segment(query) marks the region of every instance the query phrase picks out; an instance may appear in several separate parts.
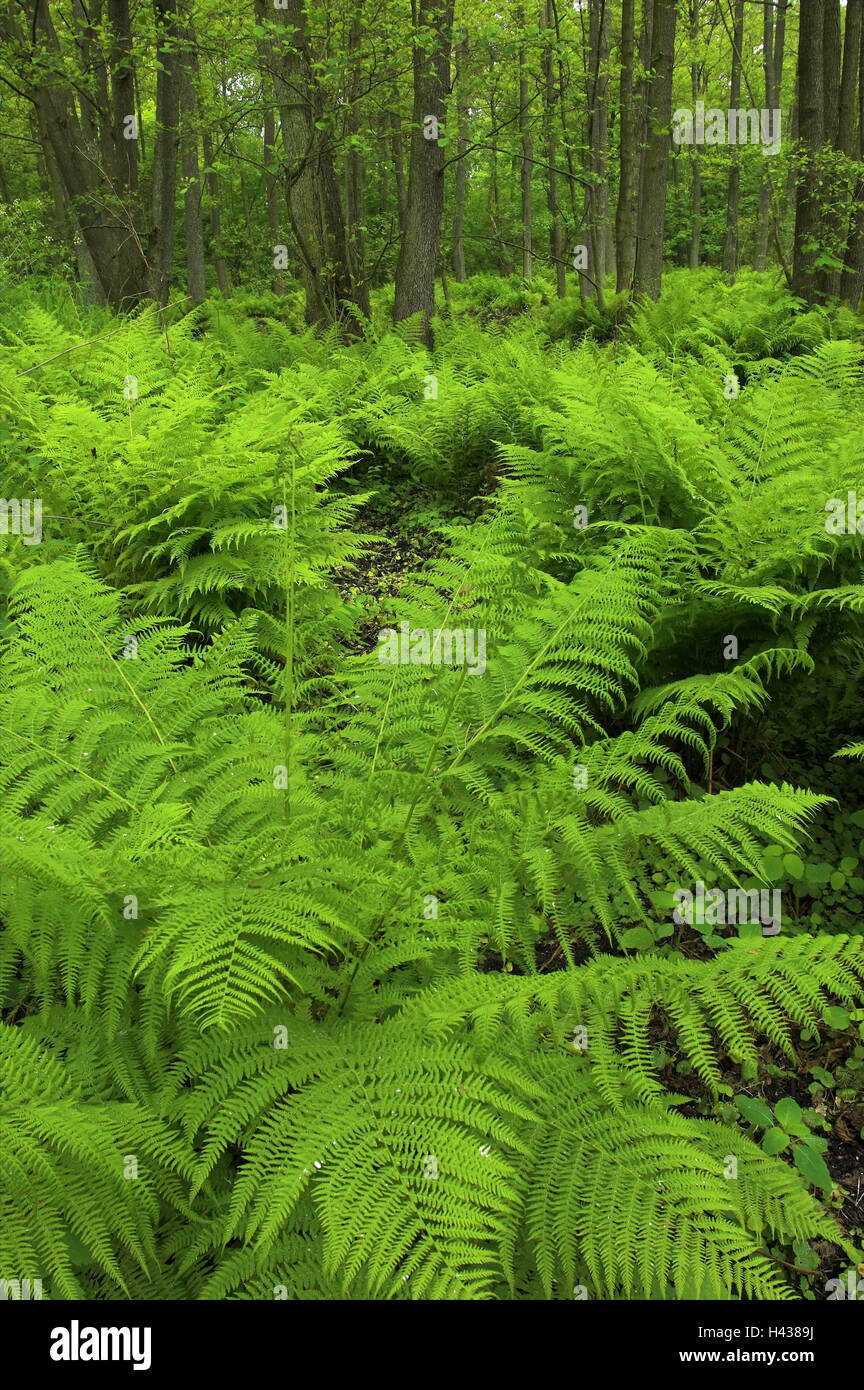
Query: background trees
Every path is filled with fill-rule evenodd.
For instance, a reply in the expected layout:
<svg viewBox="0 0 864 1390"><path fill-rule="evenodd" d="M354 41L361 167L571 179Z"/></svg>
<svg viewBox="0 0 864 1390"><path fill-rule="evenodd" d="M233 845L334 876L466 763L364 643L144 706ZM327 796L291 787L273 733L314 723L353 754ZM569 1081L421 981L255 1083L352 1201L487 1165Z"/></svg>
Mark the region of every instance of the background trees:
<svg viewBox="0 0 864 1390"><path fill-rule="evenodd" d="M518 267L526 280L541 266L554 277L558 294L658 293L664 264L714 263L732 279L742 265L776 266L800 297L812 302L838 296L857 304L864 284L864 175L862 171L862 0L693 0L685 6L670 0L517 0L415 0L411 7L388 0L239 0L226 7L202 0L3 0L5 114L0 134L0 198L17 213L22 270L31 262L42 227L52 230L52 255L92 299L123 309L150 295L161 304L239 285L280 294L300 282L309 324L339 323L349 335L368 309L369 288L395 279L394 318L431 318L435 277ZM775 154L744 132L744 143L670 140L672 114L701 102L709 109L779 109L782 139Z"/></svg>

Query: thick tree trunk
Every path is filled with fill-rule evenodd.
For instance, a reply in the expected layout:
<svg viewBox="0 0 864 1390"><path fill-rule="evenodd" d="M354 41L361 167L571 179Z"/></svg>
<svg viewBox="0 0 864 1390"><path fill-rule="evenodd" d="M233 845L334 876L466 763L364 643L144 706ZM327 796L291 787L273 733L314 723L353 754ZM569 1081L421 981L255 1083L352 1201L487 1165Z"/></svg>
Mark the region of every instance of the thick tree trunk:
<svg viewBox="0 0 864 1390"><path fill-rule="evenodd" d="M449 88L451 39L453 19L453 0L419 0L413 59L414 89L412 132L406 226L400 247L396 270L394 321L399 322L420 312L423 316L425 342L432 344L431 320L435 310L434 283L444 199L444 153L437 136L445 115L444 101ZM432 40L432 52L420 45L420 34Z"/></svg>
<svg viewBox="0 0 864 1390"><path fill-rule="evenodd" d="M799 134L800 150L795 230L792 287L795 294L810 302L817 298L815 263L821 241L820 153L825 139L824 100L823 40L825 22L825 0L800 0L798 64Z"/></svg>
<svg viewBox="0 0 864 1390"><path fill-rule="evenodd" d="M671 101L676 15L676 0L655 0L652 29L651 64L646 86L646 109L647 139L640 196L634 290L637 295L644 294L656 299L660 294L663 264L666 192L670 143Z"/></svg>
<svg viewBox="0 0 864 1390"><path fill-rule="evenodd" d="M823 80L824 102L824 140L835 148L839 148L838 138L842 57L840 0L825 0L825 14L823 34Z"/></svg>
<svg viewBox="0 0 864 1390"><path fill-rule="evenodd" d="M115 148L112 132L112 112L109 94L109 77L107 60L98 35L103 21L102 0L90 0L85 9L84 0L73 0L73 17L82 70L89 78L88 92L93 94L90 100L82 99L80 103L82 126L87 142L100 165L103 178L112 177L114 172ZM83 83L79 88L79 93L83 92Z"/></svg>
<svg viewBox="0 0 864 1390"><path fill-rule="evenodd" d="M157 41L156 138L153 160L152 227L148 243L151 292L157 303L163 305L168 303L175 234L175 207L179 137L179 116L182 69L184 62L176 0L154 0Z"/></svg>
<svg viewBox="0 0 864 1390"><path fill-rule="evenodd" d="M117 199L99 166L97 149L88 151L88 140L69 88L62 76L62 54L46 0L36 0L31 29L56 63L33 63L29 27L26 37L10 10L5 10L0 21L11 50L27 65L18 78L37 113L37 126L54 160L62 183L65 201L86 245L88 259L98 280L97 295L116 308L128 307L146 293L146 268L133 210Z"/></svg>
<svg viewBox="0 0 864 1390"><path fill-rule="evenodd" d="M126 194L136 194L138 186L138 159L140 130L130 137L129 132L137 126L132 39L128 0L107 0L108 20L110 40L111 103L114 159L112 173L117 186Z"/></svg>

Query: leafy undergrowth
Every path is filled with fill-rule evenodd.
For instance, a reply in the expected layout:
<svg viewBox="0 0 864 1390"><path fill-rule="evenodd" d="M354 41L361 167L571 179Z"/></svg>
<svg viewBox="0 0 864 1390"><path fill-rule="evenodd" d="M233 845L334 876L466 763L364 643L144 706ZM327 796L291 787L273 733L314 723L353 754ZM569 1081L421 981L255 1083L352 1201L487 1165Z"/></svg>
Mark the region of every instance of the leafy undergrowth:
<svg viewBox="0 0 864 1390"><path fill-rule="evenodd" d="M301 329L294 303L214 301L169 325L171 357L153 316L130 318L108 339L109 316L9 291L3 375L7 492L42 504L41 535L5 535L3 1018L8 1184L2 1270L59 1298L540 1299L821 1298L862 1264L864 785L864 591L860 532L848 522L848 496L864 490L862 321L843 310L806 311L765 277L742 275L733 289L709 272L670 275L659 304L590 309L511 282L454 286L428 353L415 323L386 329L387 294L378 295L362 340L345 347Z"/></svg>

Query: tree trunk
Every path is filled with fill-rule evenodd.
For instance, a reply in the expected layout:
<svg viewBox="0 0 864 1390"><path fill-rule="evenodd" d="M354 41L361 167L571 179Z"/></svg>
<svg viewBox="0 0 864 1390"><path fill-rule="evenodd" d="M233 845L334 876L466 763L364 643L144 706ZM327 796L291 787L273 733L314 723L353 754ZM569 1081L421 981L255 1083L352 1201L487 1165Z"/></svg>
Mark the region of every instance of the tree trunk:
<svg viewBox="0 0 864 1390"><path fill-rule="evenodd" d="M283 22L284 33L275 56L275 93L281 121L281 134L287 166L287 199L292 229L303 270L306 323L318 326L335 324L350 337L359 331L349 306L355 305L365 317L370 313L365 275L351 265L330 140L323 118L324 113L309 48L303 0L288 0L287 6L275 12Z"/></svg>
<svg viewBox="0 0 864 1390"><path fill-rule="evenodd" d="M651 64L646 86L646 108L647 140L640 197L634 291L638 295L645 294L655 299L659 297L662 279L665 221L665 208L670 142L672 82L676 17L676 0L655 0L652 29Z"/></svg>
<svg viewBox="0 0 864 1390"><path fill-rule="evenodd" d="M775 19L773 3L766 4L763 13L763 54L765 102L767 111L779 110L784 55L786 0L777 0ZM764 270L767 262L767 250L772 212L772 180L768 169L763 165L760 189L759 211L754 243L754 253L753 266L755 270Z"/></svg>
<svg viewBox="0 0 864 1390"><path fill-rule="evenodd" d="M434 276L438 253L444 197L444 153L437 137L445 113L444 100L449 88L451 39L453 19L453 0L419 0L413 57L413 121L405 234L401 241L396 270L394 321L399 322L418 313L423 314L424 340L432 347L431 319L435 310ZM432 40L431 54L418 41L421 34Z"/></svg>
<svg viewBox="0 0 864 1390"><path fill-rule="evenodd" d="M635 48L635 0L623 0L622 9L619 133L619 184L616 214L616 288L619 294L630 289L635 265L637 200L638 188L634 88Z"/></svg>
<svg viewBox="0 0 864 1390"><path fill-rule="evenodd" d="M497 151L494 145L490 153L491 160L488 193L488 216L495 235L499 271L507 277L513 273L513 263L501 232L501 218L500 214ZM490 90L489 108L491 128L495 130L497 123L495 88L494 83Z"/></svg>
<svg viewBox="0 0 864 1390"><path fill-rule="evenodd" d="M208 196L211 236L218 288L223 297L229 300L232 296L232 288L222 241L222 220L221 181L214 165L214 151L210 130L205 126L202 131L202 145L206 172L205 181Z"/></svg>
<svg viewBox="0 0 864 1390"><path fill-rule="evenodd" d="M691 184L691 232L688 251L688 265L691 270L699 269L701 259L702 217L702 179L701 162L702 146L694 141L690 148ZM690 33L691 51L690 76L691 104L694 111L700 96L701 65L697 58L701 7L701 0L690 0Z"/></svg>
<svg viewBox="0 0 864 1390"><path fill-rule="evenodd" d="M151 233L148 241L151 293L158 304L167 304L170 292L170 281L174 246L180 94L184 59L181 47L177 0L154 0L157 41L156 138L153 159L153 179Z"/></svg>
<svg viewBox="0 0 864 1390"><path fill-rule="evenodd" d="M841 298L853 308L857 308L864 290L864 174L858 179L853 192L853 210L841 284ZM859 32L858 88L858 118L857 147L853 145L859 162L864 163L864 28L862 24L862 0L850 0L846 18L847 30L847 42L849 42L849 29L853 6L858 13L854 22Z"/></svg>
<svg viewBox="0 0 864 1390"><path fill-rule="evenodd" d="M529 281L532 277L532 217L531 184L533 153L528 106L530 101L526 46L523 37L520 43L518 58L519 66L519 126L521 145L520 183L521 189L522 259L522 278ZM520 33L524 28L524 14L520 4L515 13L515 24Z"/></svg>
<svg viewBox="0 0 864 1390"><path fill-rule="evenodd" d="M458 157L455 168L454 211L452 234L453 272L457 282L464 283L466 279L464 236L464 209L467 181L468 114L464 91L464 77L468 56L468 38L463 35L455 49L455 81L457 97L457 151Z"/></svg>
<svg viewBox="0 0 864 1390"><path fill-rule="evenodd" d="M202 209L202 187L199 162L197 109L197 97L192 76L191 40L187 37L188 48L183 61L181 84L181 121L182 169L184 184L184 216L187 266L186 273L187 294L193 306L202 302L206 296L205 261Z"/></svg>
<svg viewBox="0 0 864 1390"><path fill-rule="evenodd" d="M9 45L10 58L20 57L24 68L16 75L37 114L37 126L54 160L62 183L64 197L84 242L98 285L97 295L117 309L130 306L146 293L146 269L133 210L117 198L92 152L88 154L88 141L68 86L63 79L60 47L46 0L37 0L26 38L10 10L4 10L0 22ZM34 63L30 33L38 34L39 44L54 61Z"/></svg>
<svg viewBox="0 0 864 1390"><path fill-rule="evenodd" d="M730 146L730 163L727 192L726 222L723 255L723 271L732 283L737 275L739 243L740 165L736 126L736 143ZM730 94L730 110L738 110L740 102L744 18L744 0L735 0L732 43Z"/></svg>
<svg viewBox="0 0 864 1390"><path fill-rule="evenodd" d="M794 244L792 289L795 294L812 303L817 297L815 264L821 240L820 154L824 141L824 94L823 41L825 14L825 0L800 0L798 67L799 132L800 150Z"/></svg>
<svg viewBox="0 0 864 1390"><path fill-rule="evenodd" d="M592 273L599 302L603 308L603 284L611 263L610 245L612 241L610 226L608 172L608 60L611 49L611 0L591 0L589 34L591 96L589 112L589 144L592 179L590 204L591 214Z"/></svg>
<svg viewBox="0 0 864 1390"><path fill-rule="evenodd" d="M391 147L397 203L397 222L400 235L404 234L407 221L407 197L404 170L404 160L401 121L398 108L398 96L394 88L392 100L393 104L389 113L391 136Z"/></svg>
<svg viewBox="0 0 864 1390"><path fill-rule="evenodd" d="M276 132L273 90L273 56L269 37L265 35L257 38L262 95L265 104L262 123L263 131L263 153L265 168L265 188L270 259L273 266L271 274L271 290L275 294L282 297L286 291L283 271L276 267L276 247L283 244L280 229L279 186L276 152ZM263 27L269 18L267 0L255 0L255 14L259 26Z"/></svg>
<svg viewBox="0 0 864 1390"><path fill-rule="evenodd" d="M842 59L840 0L825 0L825 15L823 33L824 140L835 148L839 148L838 138Z"/></svg>
<svg viewBox="0 0 864 1390"><path fill-rule="evenodd" d="M366 253L365 225L366 207L366 173L364 152L357 143L360 138L361 128L360 99L363 75L361 56L363 32L361 16L357 12L352 22L349 40L349 52L351 60L352 81L350 91L350 104L346 124L348 139L345 155L346 221L347 246L346 251L352 282L357 285L365 275ZM366 313L369 307L367 298Z"/></svg>
<svg viewBox="0 0 864 1390"><path fill-rule="evenodd" d="M564 299L567 291L564 258L563 230L558 197L557 148L555 125L555 107L556 103L555 72L552 44L554 32L551 0L544 0L543 18L545 39L542 62L543 74L543 121L546 164L547 207L550 215L550 250L556 278L556 290L558 298Z"/></svg>

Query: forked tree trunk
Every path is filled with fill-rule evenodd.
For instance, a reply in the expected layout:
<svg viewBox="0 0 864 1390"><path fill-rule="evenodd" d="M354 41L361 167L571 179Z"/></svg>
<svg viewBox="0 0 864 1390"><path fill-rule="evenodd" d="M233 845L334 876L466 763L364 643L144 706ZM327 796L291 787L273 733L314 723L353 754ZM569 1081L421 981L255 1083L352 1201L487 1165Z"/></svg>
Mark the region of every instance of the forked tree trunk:
<svg viewBox="0 0 864 1390"><path fill-rule="evenodd" d="M309 47L304 0L287 0L286 6L274 12L284 25L274 56L274 84L286 164L287 199L293 236L298 250L303 273L306 323L318 326L335 324L349 336L360 331L350 310L353 303L368 317L369 303L365 274L352 267L329 136L322 127L322 104Z"/></svg>

